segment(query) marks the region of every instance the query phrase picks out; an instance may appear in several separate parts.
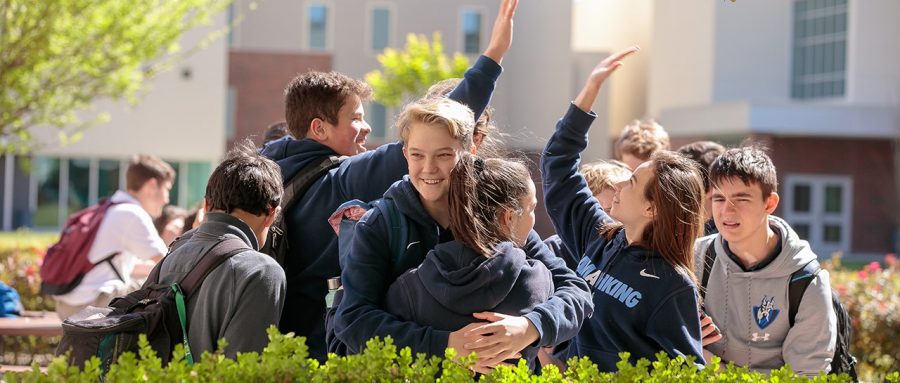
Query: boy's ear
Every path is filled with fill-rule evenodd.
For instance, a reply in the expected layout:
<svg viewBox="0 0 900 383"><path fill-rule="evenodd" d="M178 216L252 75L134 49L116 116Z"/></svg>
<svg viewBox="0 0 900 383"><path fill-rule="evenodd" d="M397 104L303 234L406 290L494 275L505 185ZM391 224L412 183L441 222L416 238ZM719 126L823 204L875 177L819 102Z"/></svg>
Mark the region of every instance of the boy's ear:
<svg viewBox="0 0 900 383"><path fill-rule="evenodd" d="M276 218L280 213L281 215L281 206L277 206L273 208L271 208L264 221L264 227L270 227L273 225Z"/></svg>
<svg viewBox="0 0 900 383"><path fill-rule="evenodd" d="M324 141L327 137L327 133L325 128L323 124L323 120L319 118L314 118L310 123L309 129L307 135L311 138L317 141Z"/></svg>
<svg viewBox="0 0 900 383"><path fill-rule="evenodd" d="M766 210L768 214L773 214L777 207L779 202L780 202L780 197L774 190L766 200Z"/></svg>

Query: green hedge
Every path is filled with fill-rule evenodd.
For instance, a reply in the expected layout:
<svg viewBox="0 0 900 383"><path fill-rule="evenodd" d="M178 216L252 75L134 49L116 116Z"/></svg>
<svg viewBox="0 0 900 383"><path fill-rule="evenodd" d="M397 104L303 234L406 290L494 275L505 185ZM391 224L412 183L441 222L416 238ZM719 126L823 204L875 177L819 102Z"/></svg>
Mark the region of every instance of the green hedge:
<svg viewBox="0 0 900 383"><path fill-rule="evenodd" d="M110 368L105 380L109 382L171 382L194 381L223 383L234 382L431 382L471 382L474 378L468 367L474 360L472 356L456 360L454 350L448 350L445 358L413 356L408 348L398 350L389 337L386 341L370 340L362 354L345 357L330 356L325 364L308 358L307 348L302 337L296 338L292 334L282 335L273 326L269 331L270 344L261 354L253 353L240 354L235 361L220 354L204 354L201 361L190 367L183 360L183 348L179 344L173 362L164 368L144 338L139 355L125 354ZM490 374L480 377L481 382L733 382L844 382L847 376L823 375L810 379L794 375L788 366L772 372L770 376L731 365L720 369L718 365L699 371L681 357L671 359L661 352L654 363L643 359L633 366L627 362L628 354L622 352L617 373L600 373L596 365L585 358L569 360L569 369L562 374L554 365L544 368L540 376L532 374L522 360L515 368L499 367ZM59 357L42 373L36 364L30 372L10 373L3 377L10 382L98 382L101 377L98 360L94 359L83 371L67 366L65 358ZM900 382L900 373L893 372L885 379L890 382ZM222 340L220 349L225 348Z"/></svg>

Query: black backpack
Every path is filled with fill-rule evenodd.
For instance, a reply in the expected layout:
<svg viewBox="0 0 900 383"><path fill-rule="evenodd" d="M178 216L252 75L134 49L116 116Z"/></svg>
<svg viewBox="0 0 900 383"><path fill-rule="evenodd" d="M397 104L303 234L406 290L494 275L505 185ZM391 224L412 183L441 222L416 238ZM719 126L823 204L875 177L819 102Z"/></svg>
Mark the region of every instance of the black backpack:
<svg viewBox="0 0 900 383"><path fill-rule="evenodd" d="M260 250L263 254L268 254L276 260L279 265L285 268L285 260L290 252L289 245L286 237L287 231L285 215L302 197L314 182L320 178L328 171L340 165L348 157L344 156L327 156L304 167L285 184L284 191L281 202L281 213L276 218L269 231L266 242Z"/></svg>
<svg viewBox="0 0 900 383"><path fill-rule="evenodd" d="M850 353L851 333L851 322L850 317L840 301L837 293L832 290L832 305L836 316L837 334L835 351L832 361L830 374L836 374L845 373L851 377L852 381L857 382L858 378L856 369L857 359ZM817 260L812 260L799 270L791 274L790 278L788 295L789 299L788 306L788 316L790 327L794 325L797 312L806 289L821 269ZM706 288L713 265L717 255L715 250L714 241L706 248L704 263L704 271L702 277L700 295L705 298Z"/></svg>
<svg viewBox="0 0 900 383"><path fill-rule="evenodd" d="M101 369L104 373L125 352L139 352L138 341L140 334L145 334L151 346L165 365L170 362L175 345L182 342L186 350L185 360L190 364L194 364L188 341L186 303L192 294L197 291L205 278L211 271L232 256L250 248L240 239L224 239L209 249L187 275L179 282L169 285L159 284L159 273L165 258L156 265L141 289L114 299L107 308L88 307L63 321L63 336L56 351L57 356L69 352L69 364L80 368L95 355L100 359ZM176 249L187 240L173 243L172 250Z"/></svg>

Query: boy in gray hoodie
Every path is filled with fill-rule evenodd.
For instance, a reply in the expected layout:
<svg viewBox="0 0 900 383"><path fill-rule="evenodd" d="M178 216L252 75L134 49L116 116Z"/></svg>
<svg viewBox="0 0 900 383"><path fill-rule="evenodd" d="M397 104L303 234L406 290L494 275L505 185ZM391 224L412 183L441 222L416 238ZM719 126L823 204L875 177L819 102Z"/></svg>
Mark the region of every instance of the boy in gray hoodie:
<svg viewBox="0 0 900 383"><path fill-rule="evenodd" d="M713 354L719 356L724 363L730 362L764 372L789 364L798 374L813 376L822 371L829 372L837 336L836 318L832 305L828 271L822 270L816 274L803 295L792 327L789 322L788 289L791 275L818 257L785 221L772 215L778 204L776 170L770 158L759 148L745 147L727 150L711 165L709 174L711 183L712 215L719 233L702 238L694 245L697 277L703 276L708 247L713 246L715 256L709 269L703 307L721 331L723 338L705 347L704 354L708 359Z"/></svg>

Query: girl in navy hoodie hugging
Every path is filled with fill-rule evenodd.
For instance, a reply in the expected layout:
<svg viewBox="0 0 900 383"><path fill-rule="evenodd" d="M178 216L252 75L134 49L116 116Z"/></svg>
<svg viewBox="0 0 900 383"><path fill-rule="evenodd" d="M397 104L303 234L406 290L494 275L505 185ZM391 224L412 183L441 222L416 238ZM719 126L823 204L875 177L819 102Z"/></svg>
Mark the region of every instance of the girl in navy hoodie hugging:
<svg viewBox="0 0 900 383"><path fill-rule="evenodd" d="M521 163L502 159L481 159L465 152L450 175L449 206L450 224L455 240L438 244L427 255L420 266L403 274L390 286L385 299L386 311L402 319L441 330L454 331L478 320L471 314L488 311L515 316L527 314L537 305L549 299L553 292L552 276L546 266L536 259L528 258L522 248L535 222L534 211L536 204L535 187L527 167ZM538 349L527 348L521 354L533 366Z"/></svg>
<svg viewBox="0 0 900 383"><path fill-rule="evenodd" d="M693 258L692 245L702 230L701 213L703 186L698 170L690 160L668 151L658 153L636 168L629 180L618 183L610 214L619 224L614 223L593 196L583 176L578 172L581 152L586 148L589 128L596 115L590 110L604 80L621 65L621 59L639 50L634 47L605 59L592 71L583 89L558 124L543 153L541 166L546 206L553 223L564 244L575 254L583 254L575 272L587 281L593 293L594 312L568 347L557 350L554 356L560 362L576 356L587 356L603 371L615 371L619 352L628 351L632 364L640 358L655 360L655 354L661 350L673 357L680 355L692 356L698 365L704 364L696 278L692 272Z"/></svg>
<svg viewBox="0 0 900 383"><path fill-rule="evenodd" d="M390 285L403 273L422 264L427 253L439 244L454 241L455 233L451 232L451 216L448 196L452 185L451 172L463 154L474 150L472 139L474 120L467 107L445 98L423 100L408 105L399 117L397 124L404 145L403 152L408 162L409 174L386 190L383 198L392 200L396 209L408 222L409 240L402 255L392 254L389 243L392 231L380 209L372 209L356 223L349 253L341 261L344 294L335 316L335 335L352 353L361 351L369 338L391 336L399 347L410 347L413 353L443 356L446 347L452 347L462 354L477 352L479 359L474 369L479 372L486 372L504 360L518 355L528 346L551 346L572 338L593 309L586 284L546 247L533 230L515 234L527 258L539 261L551 272L554 289L550 299L510 315L488 310L474 313L472 319L482 320L457 329L446 326L430 326L392 314L386 310L386 296ZM475 308L466 300L457 300L449 308L457 311ZM475 249L480 253L493 253L493 249ZM453 249L450 244L437 252ZM478 243L493 244L490 240Z"/></svg>

